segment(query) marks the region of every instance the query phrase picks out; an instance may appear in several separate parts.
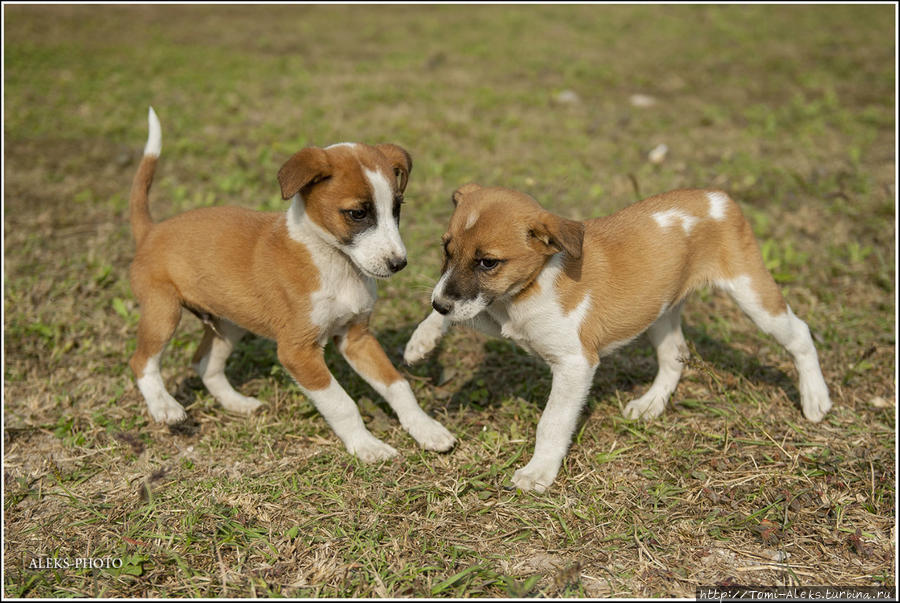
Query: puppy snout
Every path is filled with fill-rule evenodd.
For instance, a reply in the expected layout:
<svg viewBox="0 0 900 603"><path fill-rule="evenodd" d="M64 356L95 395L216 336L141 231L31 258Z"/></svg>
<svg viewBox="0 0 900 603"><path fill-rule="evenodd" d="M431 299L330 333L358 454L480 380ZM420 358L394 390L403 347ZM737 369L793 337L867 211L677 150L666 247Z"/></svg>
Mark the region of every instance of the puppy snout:
<svg viewBox="0 0 900 603"><path fill-rule="evenodd" d="M407 260L405 256L400 258L391 258L387 260L387 265L391 273L396 273L403 269L407 264Z"/></svg>
<svg viewBox="0 0 900 603"><path fill-rule="evenodd" d="M432 303L433 308L441 315L447 315L452 309L452 304L448 302L442 302L437 300L433 300Z"/></svg>

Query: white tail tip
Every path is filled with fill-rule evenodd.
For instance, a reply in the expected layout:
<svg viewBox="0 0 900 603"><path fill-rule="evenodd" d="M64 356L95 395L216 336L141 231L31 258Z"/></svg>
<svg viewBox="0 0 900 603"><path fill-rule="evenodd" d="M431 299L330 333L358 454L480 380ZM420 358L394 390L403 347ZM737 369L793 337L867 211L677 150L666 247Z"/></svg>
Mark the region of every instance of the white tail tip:
<svg viewBox="0 0 900 603"><path fill-rule="evenodd" d="M161 128L159 120L151 105L149 109L148 120L148 124L149 130L147 142L144 151L144 156L148 156L159 157L161 150Z"/></svg>

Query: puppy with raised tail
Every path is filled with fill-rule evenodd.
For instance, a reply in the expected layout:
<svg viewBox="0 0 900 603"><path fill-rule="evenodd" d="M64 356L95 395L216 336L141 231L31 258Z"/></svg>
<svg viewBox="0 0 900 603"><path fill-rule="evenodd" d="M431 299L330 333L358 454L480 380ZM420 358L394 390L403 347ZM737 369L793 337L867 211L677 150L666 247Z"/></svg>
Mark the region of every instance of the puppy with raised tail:
<svg viewBox="0 0 900 603"><path fill-rule="evenodd" d="M179 323L183 307L205 322L205 333L194 358L194 366L211 394L229 411L252 413L261 403L234 390L224 374L225 362L235 345L248 330L276 341L278 358L352 454L367 462L396 456L397 451L367 431L355 403L333 377L324 361L323 348L331 338L347 361L394 409L403 427L426 449L443 451L453 447L455 437L420 408L407 381L396 371L367 326L376 298L375 280L389 277L406 266L406 251L399 233L399 213L412 164L409 154L398 145L343 143L324 148L308 147L291 156L277 173L283 199L291 201L287 212L261 212L235 207L210 207L195 209L154 224L148 208L148 196L161 146L161 128L153 108L149 110L149 138L131 189L130 221L137 248L130 270L130 282L140 307L137 348L129 363L153 419L173 424L186 418L184 408L166 391L160 372L160 356Z"/></svg>
<svg viewBox="0 0 900 603"><path fill-rule="evenodd" d="M488 334L509 338L546 361L552 370L551 394L537 426L535 450L529 463L515 472L513 482L522 490L544 491L556 478L601 358L647 331L657 355L659 371L648 391L623 409L626 418L659 416L680 379L686 348L680 324L681 307L688 293L707 284L726 290L760 329L772 336L792 354L798 373L802 410L808 421L819 422L832 405L807 325L793 314L764 265L758 245L737 204L723 192L711 190L678 190L646 199L607 217L578 223L547 212L533 198L514 190L466 184L453 194L455 209L443 241L445 256L442 274L432 293L433 312L416 329L406 347L405 360L411 364L430 352L451 323L465 323Z"/></svg>

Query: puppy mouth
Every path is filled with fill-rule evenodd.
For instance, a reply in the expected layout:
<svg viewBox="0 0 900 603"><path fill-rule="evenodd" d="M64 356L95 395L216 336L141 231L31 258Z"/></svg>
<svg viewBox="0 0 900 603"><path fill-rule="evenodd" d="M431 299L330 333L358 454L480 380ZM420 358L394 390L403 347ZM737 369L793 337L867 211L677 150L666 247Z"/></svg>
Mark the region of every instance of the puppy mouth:
<svg viewBox="0 0 900 603"><path fill-rule="evenodd" d="M487 296L480 292L476 298L469 300L455 302L450 310L446 315L449 320L454 323L467 321L472 319L480 313L486 310L493 303L494 299L492 296Z"/></svg>
<svg viewBox="0 0 900 603"><path fill-rule="evenodd" d="M363 275L368 277L373 278L380 280L386 280L394 275L390 271L380 272L375 272L370 270L363 266L354 263L359 270Z"/></svg>
<svg viewBox="0 0 900 603"><path fill-rule="evenodd" d="M389 273L384 274L380 274L366 271L363 273L370 277L375 278L379 280L385 280L389 279L393 275Z"/></svg>

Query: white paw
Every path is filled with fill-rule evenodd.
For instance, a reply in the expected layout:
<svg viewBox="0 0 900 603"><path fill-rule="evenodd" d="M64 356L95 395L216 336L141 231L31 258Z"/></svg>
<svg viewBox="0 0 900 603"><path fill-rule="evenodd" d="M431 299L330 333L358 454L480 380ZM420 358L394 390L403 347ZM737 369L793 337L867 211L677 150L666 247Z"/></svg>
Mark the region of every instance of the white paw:
<svg viewBox="0 0 900 603"><path fill-rule="evenodd" d="M244 414L250 414L260 407L263 403L257 399L244 396L234 391L231 395L221 397L219 401L226 410L237 413Z"/></svg>
<svg viewBox="0 0 900 603"><path fill-rule="evenodd" d="M668 395L661 395L651 390L643 396L629 403L623 411L623 415L628 419L634 420L640 418L647 420L653 419L661 414L665 408L666 403L668 399Z"/></svg>
<svg viewBox="0 0 900 603"><path fill-rule="evenodd" d="M426 357L436 346L443 334L441 324L430 317L420 323L405 346L404 355L404 361L409 364L415 363Z"/></svg>
<svg viewBox="0 0 900 603"><path fill-rule="evenodd" d="M810 421L816 423L821 421L832 406L827 387L821 378L807 380L801 378L800 388L801 403L805 417Z"/></svg>
<svg viewBox="0 0 900 603"><path fill-rule="evenodd" d="M389 459L398 455L398 451L389 445L369 434L367 436L351 442L346 442L347 450L356 456L365 463L372 463Z"/></svg>
<svg viewBox="0 0 900 603"><path fill-rule="evenodd" d="M536 463L533 458L526 466L517 470L512 477L512 481L517 488L523 491L534 491L538 493L543 493L552 484L559 470L559 466L551 463Z"/></svg>
<svg viewBox="0 0 900 603"><path fill-rule="evenodd" d="M163 422L170 425L176 424L184 420L187 416L183 407L172 397L166 393L156 395L151 399L147 399L148 410L155 421L159 422Z"/></svg>
<svg viewBox="0 0 900 603"><path fill-rule="evenodd" d="M428 416L423 416L412 424L408 426L407 431L424 449L429 450L443 452L452 448L456 444L456 439L442 424Z"/></svg>

